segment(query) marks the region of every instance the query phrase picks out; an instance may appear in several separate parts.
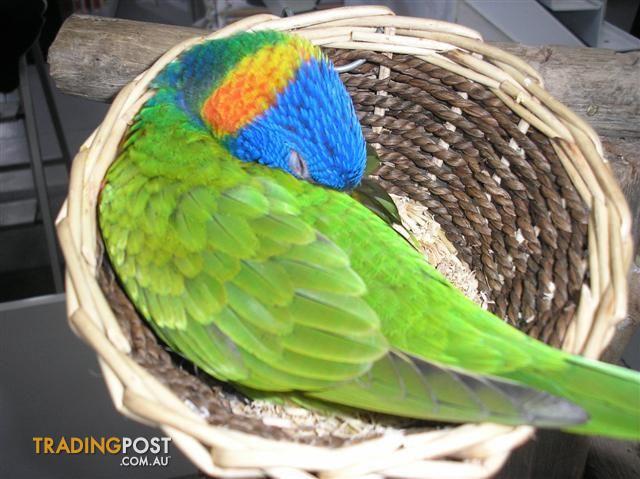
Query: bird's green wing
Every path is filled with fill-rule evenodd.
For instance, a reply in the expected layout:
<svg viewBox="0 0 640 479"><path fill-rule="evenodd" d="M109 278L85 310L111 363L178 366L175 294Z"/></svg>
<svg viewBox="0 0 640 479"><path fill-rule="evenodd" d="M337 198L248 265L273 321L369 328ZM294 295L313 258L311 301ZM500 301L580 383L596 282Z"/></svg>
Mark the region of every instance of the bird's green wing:
<svg viewBox="0 0 640 479"><path fill-rule="evenodd" d="M298 199L272 178L286 174L233 159L207 135L150 125L134 128L135 142L129 141L109 173L101 196L100 224L111 261L133 303L170 346L219 379L233 381L252 388L275 391L292 390L314 390L357 377L369 369L388 349L377 315L363 299L367 287L351 267L348 255L311 225L301 219ZM201 166L209 171L190 170L192 174L181 177L149 165L159 161L174 162L186 154L193 165L201 155ZM172 150L171 144L180 144L180 151Z"/></svg>

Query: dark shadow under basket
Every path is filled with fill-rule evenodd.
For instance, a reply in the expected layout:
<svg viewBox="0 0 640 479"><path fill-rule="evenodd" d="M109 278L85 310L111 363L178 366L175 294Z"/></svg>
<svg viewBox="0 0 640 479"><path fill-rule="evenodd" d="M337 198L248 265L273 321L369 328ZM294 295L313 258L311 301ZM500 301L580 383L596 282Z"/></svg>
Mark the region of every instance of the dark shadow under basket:
<svg viewBox="0 0 640 479"><path fill-rule="evenodd" d="M599 140L590 127L546 93L536 72L517 58L483 43L475 32L459 26L434 21L394 17L384 8L365 7L326 11L285 19L269 16L252 17L211 35L218 38L240 30L269 28L294 31L323 46L337 66L362 58L366 63L341 76L352 97L368 143L375 146L383 163L374 175L388 192L407 197L426 205L462 258L473 270L495 313L525 332L552 345L596 358L611 338L615 324L624 317L626 302L626 272L631 261L629 210L603 159ZM531 427L514 428L484 424L395 430L373 429L350 441L336 434L314 435L313 427L286 428L236 414L230 400L243 400L166 351L135 311L115 281L103 254L96 223L96 205L100 184L131 118L152 94L146 85L167 62L201 38L177 46L119 94L99 130L87 141L74 161L69 197L57 223L67 263L68 311L72 328L96 350L114 402L124 414L161 427L204 472L224 476L309 476L308 470L325 477L351 477L374 473L408 477L488 477L502 465L511 450L531 436Z"/></svg>

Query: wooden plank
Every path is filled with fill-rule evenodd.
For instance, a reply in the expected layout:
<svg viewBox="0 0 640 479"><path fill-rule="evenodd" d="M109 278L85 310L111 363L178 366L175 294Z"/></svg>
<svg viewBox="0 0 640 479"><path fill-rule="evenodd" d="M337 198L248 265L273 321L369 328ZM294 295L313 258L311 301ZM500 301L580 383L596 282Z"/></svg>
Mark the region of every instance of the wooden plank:
<svg viewBox="0 0 640 479"><path fill-rule="evenodd" d="M170 47L184 39L205 33L198 29L98 17L74 15L65 22L49 52L51 74L59 88L66 93L83 96L94 100L109 101L127 83L146 68ZM555 46L533 47L516 44L502 43L497 45L527 60L542 73L548 90L576 112L584 115L601 134L611 136L640 137L640 123L636 120L640 114L640 53L615 53L609 50Z"/></svg>
<svg viewBox="0 0 640 479"><path fill-rule="evenodd" d="M579 48L560 46L547 46L533 47L510 43L499 43L497 46L524 59L540 72L545 82L545 87L550 93L583 117L602 135L608 136L633 137L640 137L640 124L637 120L640 114L640 52L618 53L607 49L591 48Z"/></svg>
<svg viewBox="0 0 640 479"><path fill-rule="evenodd" d="M199 29L84 15L72 15L64 23L49 50L48 59L50 74L58 88L65 93L100 101L111 101L121 88L146 69L160 56L174 45L185 39L206 33Z"/></svg>
<svg viewBox="0 0 640 479"><path fill-rule="evenodd" d="M638 252L638 243L640 236L640 138L620 138L602 137L603 147L605 151L605 155L611 164L614 173L629 204L632 214L633 223L632 228L634 241L635 251ZM640 76L637 81L640 85Z"/></svg>

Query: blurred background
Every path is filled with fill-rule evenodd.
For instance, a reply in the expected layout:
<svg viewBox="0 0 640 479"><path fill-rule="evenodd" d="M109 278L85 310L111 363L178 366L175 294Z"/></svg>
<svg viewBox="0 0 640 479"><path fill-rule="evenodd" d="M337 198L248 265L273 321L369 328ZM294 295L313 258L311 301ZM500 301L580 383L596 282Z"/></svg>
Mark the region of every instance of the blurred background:
<svg viewBox="0 0 640 479"><path fill-rule="evenodd" d="M547 44L609 48L620 52L640 49L640 0L343 0L0 0L0 328L0 466L0 477L58 478L81 477L194 477L195 469L174 449L170 467L159 471L152 468L125 471L110 458L85 456L48 458L33 455L33 435L158 435L156 431L127 420L115 412L107 393L94 355L67 328L64 309L63 266L52 223L66 194L71 157L104 117L109 105L61 94L49 80L46 59L48 49L65 18L74 13L78 13L212 29L257 13L292 14L347 5L381 4L391 7L397 14L441 19L466 25L480 32L486 40L541 45ZM624 356L625 363L640 370L640 334Z"/></svg>

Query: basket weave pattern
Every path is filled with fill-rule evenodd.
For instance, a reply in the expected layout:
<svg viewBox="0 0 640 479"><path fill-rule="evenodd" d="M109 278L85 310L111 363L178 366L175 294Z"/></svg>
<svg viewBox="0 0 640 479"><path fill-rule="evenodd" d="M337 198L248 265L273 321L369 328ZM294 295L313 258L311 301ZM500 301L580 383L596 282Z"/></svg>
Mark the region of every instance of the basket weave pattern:
<svg viewBox="0 0 640 479"><path fill-rule="evenodd" d="M461 76L412 56L396 55L391 58L379 53L343 50L328 52L338 65L362 58L368 61L352 73L342 75L351 94L368 142L380 145L381 159L388 163L376 173L390 192L408 196L428 206L464 260L473 267L484 290L491 293L493 312L533 336L559 347L575 311L586 270L586 254L588 209L577 193L548 139L533 128L519 127L521 119L488 89ZM378 79L380 66L390 69L387 79ZM384 116L375 113L375 107L384 109Z"/></svg>
<svg viewBox="0 0 640 479"><path fill-rule="evenodd" d="M494 311L533 335L569 351L596 358L611 339L616 324L626 315L626 273L631 262L630 217L626 203L603 157L599 139L590 126L545 92L539 75L523 61L482 42L477 33L463 27L436 21L398 17L382 7L351 7L281 19L268 15L251 16L205 38L218 38L244 30L271 29L293 31L326 48L337 65L362 57L367 63L342 77L354 100L367 140L378 148L384 165L375 173L387 190L419 200L432 212L463 259L469 263L494 302ZM326 478L356 477L372 473L402 477L490 477L504 462L512 450L532 435L532 428L484 424L390 434L348 446L298 444L274 429L250 427L228 415L224 404L211 394L212 386L174 365L105 271L95 213L101 182L135 113L153 94L147 85L165 65L204 36L177 45L120 92L99 129L87 140L74 160L69 196L58 218L58 231L67 263L67 308L72 329L95 349L112 398L119 411L140 421L161 427L203 472L220 476L312 477L311 472ZM207 409L210 421L195 411Z"/></svg>

